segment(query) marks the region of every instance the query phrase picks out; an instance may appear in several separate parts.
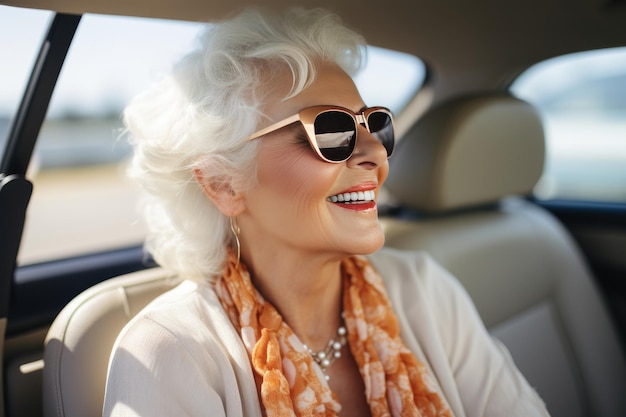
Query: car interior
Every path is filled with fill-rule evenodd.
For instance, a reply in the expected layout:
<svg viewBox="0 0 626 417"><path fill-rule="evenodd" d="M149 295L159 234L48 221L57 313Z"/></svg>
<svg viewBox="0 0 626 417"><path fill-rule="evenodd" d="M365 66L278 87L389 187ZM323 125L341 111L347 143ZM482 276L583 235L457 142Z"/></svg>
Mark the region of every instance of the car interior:
<svg viewBox="0 0 626 417"><path fill-rule="evenodd" d="M512 87L524 72L557 56L626 47L626 0L530 1L519 3L391 0L385 3L348 0L339 3L323 0L313 2L193 0L146 2L131 0L122 3L97 0L0 0L0 18L5 7L52 11L52 17L0 154L0 345L2 377L0 384L0 416L101 416L108 358L117 334L128 321L155 297L177 285L182 279L152 263L140 243L33 263L19 262L20 245L31 199L39 190L30 180L29 166L60 73L82 16L89 14L196 22L217 21L251 5L278 9L293 5L325 7L338 13L351 27L364 34L369 44L420 57L427 69L424 83L396 115L398 139L385 188L386 201L378 207L388 247L427 252L458 278L469 294L490 333L506 347L522 373L541 396L552 416L626 417L626 182L617 183L623 197L614 201L562 197L540 198L537 191L555 148L549 138L553 128L540 106L518 95ZM612 79L609 90L626 91L626 54L622 53L622 74ZM618 99L618 121L626 127L626 101ZM616 135L626 149L626 129ZM584 141L601 145L593 134ZM53 214L46 221L55 223Z"/></svg>
<svg viewBox="0 0 626 417"><path fill-rule="evenodd" d="M390 191L401 203L405 215L386 220L386 245L396 248L427 251L459 278L472 297L484 322L492 334L507 346L520 370L538 391L553 415L620 415L625 367L620 342L587 265L571 237L549 212L519 197L531 191L541 173L544 155L544 137L540 118L534 109L526 103L510 96L487 94L452 100L424 115L399 145L399 154L391 170L387 185Z"/></svg>

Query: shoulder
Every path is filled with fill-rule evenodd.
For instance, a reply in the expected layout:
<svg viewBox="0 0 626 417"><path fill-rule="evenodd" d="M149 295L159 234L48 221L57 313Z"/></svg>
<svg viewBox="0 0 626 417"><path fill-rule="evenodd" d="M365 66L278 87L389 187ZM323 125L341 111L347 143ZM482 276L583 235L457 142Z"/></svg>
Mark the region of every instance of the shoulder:
<svg viewBox="0 0 626 417"><path fill-rule="evenodd" d="M390 301L403 328L421 339L441 338L444 346L453 346L455 342L471 333L470 329L484 333L484 328L471 299L459 281L427 253L419 251L404 251L385 248L367 258L382 278Z"/></svg>
<svg viewBox="0 0 626 417"><path fill-rule="evenodd" d="M190 415L205 415L207 409L221 409L229 404L236 409L241 409L246 404L254 410L256 398L256 389L249 369L247 355L233 327L216 297L211 286L185 281L177 287L157 298L136 315L124 328L113 347L108 370L105 409L109 411L118 404L128 404L135 408L148 410L144 415L187 415L176 407L183 406L187 411L194 410Z"/></svg>
<svg viewBox="0 0 626 417"><path fill-rule="evenodd" d="M393 249L384 249L367 257L383 280L402 330L403 339L409 349L431 369L450 404L460 415L464 409L467 415L522 415L519 408L524 408L528 415L547 415L540 400L516 368L505 348L491 338L483 324L469 296L459 281L425 252L402 251ZM485 384L476 384L476 374L480 375Z"/></svg>
<svg viewBox="0 0 626 417"><path fill-rule="evenodd" d="M367 256L368 259L381 273L385 270L406 270L404 271L413 270L418 271L423 269L427 263L432 261L432 259L426 252L401 250L392 248L383 247L379 251Z"/></svg>
<svg viewBox="0 0 626 417"><path fill-rule="evenodd" d="M176 287L158 297L141 310L138 314L129 321L120 333L113 348L113 353L126 352L132 352L134 356L140 358L144 361L164 364L162 358L170 355L180 357L180 353L194 349L194 345L212 337L210 327L201 322L200 317L207 315L202 313L210 309L210 294L202 290L199 284L189 281L184 281Z"/></svg>
<svg viewBox="0 0 626 417"><path fill-rule="evenodd" d="M449 292L455 293L460 292L464 294L464 290L458 280L427 253L420 251L410 251L387 248L383 248L367 257L370 262L382 278L388 291L393 292L394 288L408 291L412 290L432 293L432 295L443 295Z"/></svg>
<svg viewBox="0 0 626 417"><path fill-rule="evenodd" d="M192 349L197 345L207 345L215 344L220 335L230 330L234 331L230 322L225 316L223 309L210 285L191 281L184 281L178 286L156 298L135 316L125 327L118 337L117 345L122 345L128 349L138 344L145 353L147 343L157 345L161 351L166 350L168 346L178 349L181 345L186 349Z"/></svg>

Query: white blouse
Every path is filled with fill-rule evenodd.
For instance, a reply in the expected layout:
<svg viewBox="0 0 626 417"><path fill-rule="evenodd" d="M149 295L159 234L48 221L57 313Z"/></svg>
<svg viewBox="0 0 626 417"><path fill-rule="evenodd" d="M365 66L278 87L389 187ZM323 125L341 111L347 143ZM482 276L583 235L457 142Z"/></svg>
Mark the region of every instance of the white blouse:
<svg viewBox="0 0 626 417"><path fill-rule="evenodd" d="M262 417L255 381L245 347L225 313L211 286L186 281L154 301L124 328L114 346L109 366L103 413L104 417L149 416L203 416ZM504 346L488 334L467 294L460 283L426 254L383 249L367 258L382 276L401 328L401 334L406 345L427 367L438 384L440 395L457 417L502 416L512 417L549 416L544 404L517 369Z"/></svg>

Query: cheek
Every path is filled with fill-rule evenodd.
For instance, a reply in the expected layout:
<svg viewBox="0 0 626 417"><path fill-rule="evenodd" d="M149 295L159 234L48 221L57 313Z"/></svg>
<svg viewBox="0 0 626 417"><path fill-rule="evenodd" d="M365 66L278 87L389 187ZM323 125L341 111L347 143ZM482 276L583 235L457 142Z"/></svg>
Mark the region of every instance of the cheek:
<svg viewBox="0 0 626 417"><path fill-rule="evenodd" d="M307 206L316 202L323 202L328 195L339 173L339 167L319 160L310 149L268 149L260 149L258 163L258 179L260 187L275 194L278 198L288 200L295 204Z"/></svg>
<svg viewBox="0 0 626 417"><path fill-rule="evenodd" d="M389 170L389 164L387 159L380 167L378 171L378 179L379 187L382 187L386 180L388 176Z"/></svg>

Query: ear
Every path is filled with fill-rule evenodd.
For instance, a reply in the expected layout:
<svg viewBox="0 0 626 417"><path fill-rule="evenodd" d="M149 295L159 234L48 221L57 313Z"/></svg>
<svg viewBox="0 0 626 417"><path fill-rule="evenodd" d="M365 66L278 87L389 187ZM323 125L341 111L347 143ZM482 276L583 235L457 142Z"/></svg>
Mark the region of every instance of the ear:
<svg viewBox="0 0 626 417"><path fill-rule="evenodd" d="M218 177L205 177L203 171L199 168L195 168L193 173L196 180L202 188L205 194L223 214L230 217L234 217L240 214L245 208L245 201L243 193L236 191L230 182Z"/></svg>

